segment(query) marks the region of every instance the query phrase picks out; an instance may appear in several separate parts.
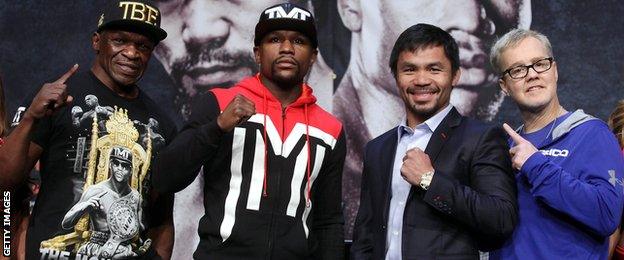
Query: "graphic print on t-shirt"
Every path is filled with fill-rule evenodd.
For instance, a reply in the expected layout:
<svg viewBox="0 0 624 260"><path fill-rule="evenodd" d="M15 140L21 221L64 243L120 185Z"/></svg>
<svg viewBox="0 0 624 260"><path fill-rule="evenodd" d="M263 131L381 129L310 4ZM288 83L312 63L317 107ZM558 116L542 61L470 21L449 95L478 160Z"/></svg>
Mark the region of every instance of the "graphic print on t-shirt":
<svg viewBox="0 0 624 260"><path fill-rule="evenodd" d="M128 111L122 108L100 105L95 95L85 95L85 106L77 105L71 108L71 123L73 130L69 140L73 145L66 152L66 159L70 161L68 171L73 172L73 189L76 203L66 212L60 225L68 234L55 236L41 242L40 251L45 259L56 254L69 253L79 258L117 259L140 256L148 250L151 244L151 239L143 239L138 235L147 228L143 215L144 199L147 195L147 176L153 149L165 145L165 139L159 132L159 121L150 117L146 123L128 118Z"/></svg>

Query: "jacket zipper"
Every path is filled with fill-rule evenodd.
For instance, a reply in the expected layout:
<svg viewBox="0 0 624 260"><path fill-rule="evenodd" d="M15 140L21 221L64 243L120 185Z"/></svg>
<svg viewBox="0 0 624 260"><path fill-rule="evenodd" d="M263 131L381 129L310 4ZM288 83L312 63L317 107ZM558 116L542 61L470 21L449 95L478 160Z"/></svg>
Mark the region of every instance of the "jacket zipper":
<svg viewBox="0 0 624 260"><path fill-rule="evenodd" d="M273 200L273 207L271 213L271 219L269 229L269 241L268 245L269 249L269 255L268 259L273 259L273 249L275 237L275 231L273 227L275 226L275 217L274 217L280 203L281 179L284 161L282 158L276 157L279 162L278 167L279 165L278 171L274 171L277 175L277 187L275 192L271 193L276 195ZM281 109L281 120L282 118L280 138L281 140L285 132L285 123L287 106ZM280 149L280 154L283 154L283 144Z"/></svg>

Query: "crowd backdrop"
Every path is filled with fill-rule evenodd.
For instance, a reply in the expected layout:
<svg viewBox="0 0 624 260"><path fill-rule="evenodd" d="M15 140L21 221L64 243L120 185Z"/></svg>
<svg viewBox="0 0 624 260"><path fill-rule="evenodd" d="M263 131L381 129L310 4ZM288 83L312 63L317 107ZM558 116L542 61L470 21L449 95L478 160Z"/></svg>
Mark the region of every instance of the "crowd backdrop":
<svg viewBox="0 0 624 260"><path fill-rule="evenodd" d="M619 0L480 1L423 1L313 0L309 1L295 1L313 10L318 21L321 60L309 80L322 106L336 113L361 115L354 118L342 118L350 138L348 160L343 182L346 240L350 239L359 199L359 174L362 143L389 129L401 119L403 110L383 110L384 106L396 103L395 86L387 68L388 53L398 34L409 25L421 22L432 23L449 31L459 41L464 81L451 101L466 114L499 124L505 121L519 127L520 119L514 103L500 94L497 83L498 76L491 72L487 57L491 43L510 28L521 27L539 31L550 37L559 71L559 99L567 110L580 109L605 120L618 100L624 97L623 81L624 71L624 5ZM240 79L237 73L224 73L233 77L215 82L196 76L202 70L190 71L202 64L200 59L208 57L221 62L221 68L244 66L252 47L253 29L261 10L279 1L193 1L170 0L157 2L163 15L163 28L169 32L169 38L159 45L139 86L169 113L180 127L191 110L187 103L199 93L216 85L229 85ZM47 81L57 78L75 63L81 64L80 70L89 70L94 54L89 41L98 21L103 0L94 1L23 0L19 1L1 0L0 6L0 74L3 81L10 115ZM197 219L202 215L201 176L197 182L176 197L176 240L196 236ZM197 238L189 238L195 242L177 246L173 255L185 260L196 244ZM220 30L214 26L231 26L215 41L209 40L210 34ZM237 48L243 50L229 56L228 52ZM189 213L182 222L179 212ZM245 71L250 75L257 70L252 68ZM354 132L365 127L364 134Z"/></svg>

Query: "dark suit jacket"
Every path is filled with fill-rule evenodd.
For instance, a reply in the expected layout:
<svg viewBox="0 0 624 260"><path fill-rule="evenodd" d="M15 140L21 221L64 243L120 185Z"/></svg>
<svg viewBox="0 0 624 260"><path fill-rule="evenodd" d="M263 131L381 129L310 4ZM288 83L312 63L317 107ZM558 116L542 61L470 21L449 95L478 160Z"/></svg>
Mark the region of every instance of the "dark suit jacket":
<svg viewBox="0 0 624 260"><path fill-rule="evenodd" d="M453 108L433 133L425 151L431 159L435 172L428 191L412 185L406 204L403 219L402 248L403 259L479 259L478 250L489 250L501 246L505 239L510 236L517 221L517 200L515 180L513 176L505 132L499 127L494 127L462 116ZM398 137L396 127L367 143L362 179L361 202L354 229L354 240L351 250L352 259L384 259L385 255L388 214L391 195L391 178Z"/></svg>

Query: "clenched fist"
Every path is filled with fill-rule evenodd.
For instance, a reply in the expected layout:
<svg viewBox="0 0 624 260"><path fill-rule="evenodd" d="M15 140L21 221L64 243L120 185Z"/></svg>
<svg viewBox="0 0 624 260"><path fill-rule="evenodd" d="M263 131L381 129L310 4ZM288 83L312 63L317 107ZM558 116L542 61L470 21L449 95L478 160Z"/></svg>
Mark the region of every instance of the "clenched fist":
<svg viewBox="0 0 624 260"><path fill-rule="evenodd" d="M430 159L428 155L418 148L414 148L407 151L405 156L403 158L403 163L400 171L403 178L412 185L419 186L420 184L422 175L426 173L434 170Z"/></svg>
<svg viewBox="0 0 624 260"><path fill-rule="evenodd" d="M227 106L221 114L217 117L217 123L224 132L228 132L234 129L235 126L240 124L244 122L248 119L255 114L255 105L252 101L240 94L237 94L231 102Z"/></svg>

